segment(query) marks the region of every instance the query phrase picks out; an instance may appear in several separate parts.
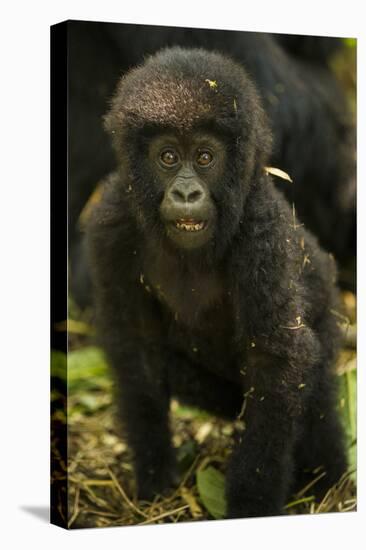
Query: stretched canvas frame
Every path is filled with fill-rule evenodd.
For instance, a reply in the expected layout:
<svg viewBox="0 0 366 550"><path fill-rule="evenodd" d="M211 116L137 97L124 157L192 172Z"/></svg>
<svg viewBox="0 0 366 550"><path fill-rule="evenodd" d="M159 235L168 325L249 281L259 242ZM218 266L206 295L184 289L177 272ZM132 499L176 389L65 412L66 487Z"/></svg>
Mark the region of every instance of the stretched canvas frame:
<svg viewBox="0 0 366 550"><path fill-rule="evenodd" d="M72 241L76 224L82 223L98 196L89 193L79 220L75 221L71 206L73 187L77 182L70 159L70 141L73 135L73 84L69 68L74 62L74 44L84 40L90 29L105 25L113 27L113 32L124 32L133 28L143 33L164 31L163 27L156 27L80 22L71 21L52 26L51 33L51 239L52 244L51 261L52 292L51 301L51 346L52 350L51 425L52 436L51 447L51 522L64 527L79 527L157 523L168 521L190 521L224 516L224 499L220 469L209 453L198 465L195 444L207 442L217 430L223 437L230 437L230 426L217 424L197 411L186 410L173 402L173 411L181 425L195 425L195 443L193 447L189 439L176 434L176 444L187 464L186 474L191 475L199 465L193 487L183 487L170 508L161 503L154 508L140 508L133 491L126 489L114 467L118 462L122 462L132 487L132 476L129 472L130 459L125 441L117 437L115 428L111 427L109 412L113 407L113 383L109 376L105 358L93 341L93 322L90 317L74 318L77 309L70 300L69 266ZM355 472L355 452L356 424L355 353L352 349L352 338L355 319L349 319L354 313L354 294L348 290L343 296L349 316L341 313L339 320L346 328L349 343L344 347L338 370L343 388L339 401L340 412L345 418L350 460L350 470L334 491L338 496L346 490L348 497L335 502L331 501L332 494L323 502L312 504L311 494L304 492L299 498L288 503L287 512L309 513L313 511L356 510ZM107 411L107 424L102 428L103 452L96 447L96 456L88 456L89 468L81 466L85 457L79 460L78 451L73 448L73 430L83 418L95 415L99 424L101 411ZM288 177L287 173L275 173L282 167L267 167L275 177ZM222 31L225 40L240 35L237 31ZM77 355L78 347L75 343L75 336L81 340L80 349L86 353ZM105 91L105 106L107 110L111 89ZM354 274L353 265L350 279L344 282L352 287ZM104 174L97 173L95 179L95 187ZM87 125L84 130L85 140L90 138ZM87 432L89 424L81 425L81 431ZM106 154L108 167L112 156L111 152ZM225 451L219 447L223 459ZM103 126L100 116L97 123ZM95 386L90 387L90 379Z"/></svg>

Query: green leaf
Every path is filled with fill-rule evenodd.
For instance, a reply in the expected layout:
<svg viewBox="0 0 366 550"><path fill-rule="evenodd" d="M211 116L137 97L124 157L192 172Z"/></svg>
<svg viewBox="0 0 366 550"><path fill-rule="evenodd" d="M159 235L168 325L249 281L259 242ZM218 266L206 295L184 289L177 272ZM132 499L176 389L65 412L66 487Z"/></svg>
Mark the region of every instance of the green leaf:
<svg viewBox="0 0 366 550"><path fill-rule="evenodd" d="M100 389L98 390L107 390L111 388L112 383L109 370L108 365L102 350L94 346L90 346L73 351L68 354L68 385L70 390L74 393L80 391Z"/></svg>
<svg viewBox="0 0 366 550"><path fill-rule="evenodd" d="M107 363L104 355L101 349L94 346L90 346L69 352L68 357L68 381L71 383L80 378L84 378L87 376L104 376L108 371Z"/></svg>
<svg viewBox="0 0 366 550"><path fill-rule="evenodd" d="M357 44L357 39L353 38L343 38L343 40L344 44L350 48L356 48Z"/></svg>
<svg viewBox="0 0 366 550"><path fill-rule="evenodd" d="M69 352L67 355L63 352L52 350L51 357L51 373L53 377L57 377L67 383L70 390L73 391L96 389L107 390L111 388L112 382L108 365L105 356L100 348L94 346L90 346Z"/></svg>
<svg viewBox="0 0 366 550"><path fill-rule="evenodd" d="M207 510L215 519L219 519L225 517L226 513L225 486L225 479L223 474L213 467L209 466L208 468L198 471L196 475L197 479L197 484L199 495L203 505Z"/></svg>
<svg viewBox="0 0 366 550"><path fill-rule="evenodd" d="M66 382L67 370L67 357L65 353L55 350L51 350L51 376L56 377Z"/></svg>
<svg viewBox="0 0 366 550"><path fill-rule="evenodd" d="M176 451L178 464L179 465L179 469L182 473L186 472L193 463L197 455L197 443L193 440L188 440L183 443Z"/></svg>
<svg viewBox="0 0 366 550"><path fill-rule="evenodd" d="M211 415L205 411L201 409L184 405L179 404L174 410L175 415L180 418L189 420L194 419L199 420L203 420L210 419Z"/></svg>
<svg viewBox="0 0 366 550"><path fill-rule="evenodd" d="M354 368L343 373L340 377L339 408L345 430L348 452L348 461L350 470L356 471L357 463L356 461L357 457L357 427L356 423L357 405L357 370ZM356 473L352 476L355 480Z"/></svg>
<svg viewBox="0 0 366 550"><path fill-rule="evenodd" d="M103 408L105 405L104 401L101 399L99 395L95 395L92 393L83 393L78 396L78 401L86 410L90 412L94 412L98 410L99 409Z"/></svg>

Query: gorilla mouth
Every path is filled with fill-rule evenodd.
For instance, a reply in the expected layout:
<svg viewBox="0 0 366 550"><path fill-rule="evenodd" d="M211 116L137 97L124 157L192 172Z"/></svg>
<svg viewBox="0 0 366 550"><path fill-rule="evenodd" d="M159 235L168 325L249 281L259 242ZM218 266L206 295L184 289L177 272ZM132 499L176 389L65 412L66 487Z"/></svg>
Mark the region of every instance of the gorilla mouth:
<svg viewBox="0 0 366 550"><path fill-rule="evenodd" d="M179 219L174 222L173 222L175 227L179 230L182 231L195 232L203 230L206 226L206 221L199 221L192 219Z"/></svg>

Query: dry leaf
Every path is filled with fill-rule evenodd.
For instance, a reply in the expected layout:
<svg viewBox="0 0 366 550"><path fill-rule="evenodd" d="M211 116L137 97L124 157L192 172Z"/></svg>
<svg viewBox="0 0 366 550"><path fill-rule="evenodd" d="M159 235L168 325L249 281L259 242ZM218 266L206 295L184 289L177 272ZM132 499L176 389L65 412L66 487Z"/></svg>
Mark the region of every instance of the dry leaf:
<svg viewBox="0 0 366 550"><path fill-rule="evenodd" d="M202 517L203 513L202 514L202 509L198 503L195 497L189 489L185 487L182 487L180 491L181 495L183 499L188 505L191 513L194 519L195 518Z"/></svg>
<svg viewBox="0 0 366 550"><path fill-rule="evenodd" d="M201 444L205 440L212 430L213 426L211 422L205 422L205 423L201 425L196 434L195 438L197 442Z"/></svg>
<svg viewBox="0 0 366 550"><path fill-rule="evenodd" d="M267 175L270 174L286 180L292 183L293 181L287 173L282 170L278 168L272 167L264 167L264 170Z"/></svg>

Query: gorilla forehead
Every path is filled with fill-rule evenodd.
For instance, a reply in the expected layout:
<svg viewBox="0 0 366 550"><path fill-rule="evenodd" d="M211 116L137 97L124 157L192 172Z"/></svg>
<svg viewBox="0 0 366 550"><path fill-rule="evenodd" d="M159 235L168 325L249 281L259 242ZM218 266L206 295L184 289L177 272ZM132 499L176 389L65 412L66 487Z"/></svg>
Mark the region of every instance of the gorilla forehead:
<svg viewBox="0 0 366 550"><path fill-rule="evenodd" d="M209 97L204 93L203 84L201 88L197 85L197 81L164 78L164 77L143 84L132 99L130 95L123 107L124 113L128 119L136 121L138 120L145 124L154 124L171 127L181 131L186 131L191 129L198 120L209 119L213 111L213 107Z"/></svg>
<svg viewBox="0 0 366 550"><path fill-rule="evenodd" d="M115 97L112 103L113 121L121 126L130 125L139 127L148 124L172 127L180 131L188 131L197 124L212 120L225 123L233 133L240 133L240 113L247 117L256 102L256 93L244 71L241 67L219 54L196 49L189 50L178 48L171 48L149 58L145 64L133 70L121 81ZM107 117L106 122L107 128L117 130L110 125Z"/></svg>

